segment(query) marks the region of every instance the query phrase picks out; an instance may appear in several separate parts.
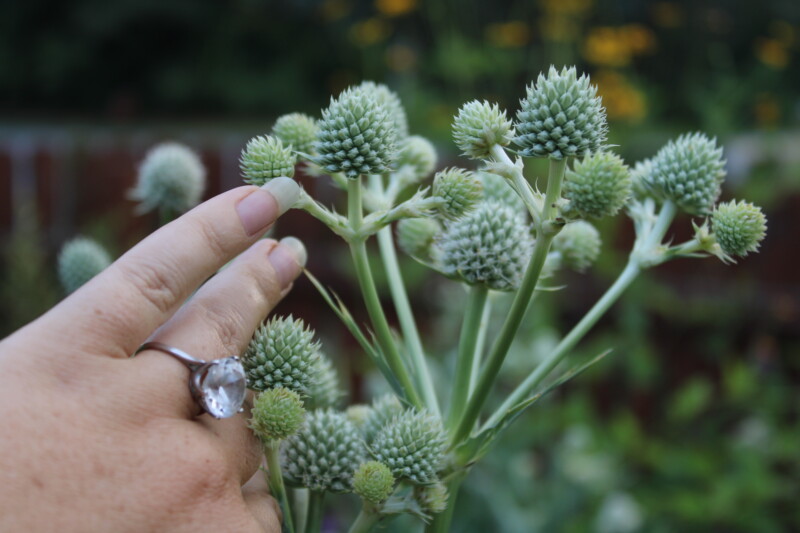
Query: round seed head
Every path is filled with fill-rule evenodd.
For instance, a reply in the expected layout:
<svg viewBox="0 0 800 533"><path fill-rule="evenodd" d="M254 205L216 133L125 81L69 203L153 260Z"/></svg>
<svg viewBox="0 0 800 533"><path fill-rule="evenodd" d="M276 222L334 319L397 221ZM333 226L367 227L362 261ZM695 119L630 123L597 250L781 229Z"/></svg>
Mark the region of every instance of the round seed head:
<svg viewBox="0 0 800 533"><path fill-rule="evenodd" d="M104 248L92 239L79 237L69 241L62 247L58 259L58 275L62 286L67 293L73 292L111 264L111 258Z"/></svg>
<svg viewBox="0 0 800 533"><path fill-rule="evenodd" d="M512 121L507 118L505 111L496 104L474 100L463 105L454 120L453 125L453 134L456 145L461 149L464 155L472 159L481 159L490 157L492 145L508 146L514 135Z"/></svg>
<svg viewBox="0 0 800 533"><path fill-rule="evenodd" d="M443 462L446 443L446 434L439 419L423 411L408 410L396 417L379 431L369 448L374 458L388 466L396 479L405 479L417 484L429 484L437 480L437 472Z"/></svg>
<svg viewBox="0 0 800 533"><path fill-rule="evenodd" d="M406 113L399 96L385 85L369 81L363 81L358 88L371 93L378 103L385 105L396 128L397 136L398 141L408 137L408 122Z"/></svg>
<svg viewBox="0 0 800 533"><path fill-rule="evenodd" d="M494 201L512 207L515 211L522 212L526 212L526 208L524 202L508 182L505 178L492 173L477 171L477 175L483 185L483 200L489 202Z"/></svg>
<svg viewBox="0 0 800 533"><path fill-rule="evenodd" d="M315 120L307 115L300 113L290 113L282 116L278 118L273 127L272 134L282 142L284 146L290 146L294 151L308 154L312 153L314 143L316 139L318 128Z"/></svg>
<svg viewBox="0 0 800 533"><path fill-rule="evenodd" d="M308 409L334 408L338 406L343 395L342 391L339 384L339 379L335 369L330 359L320 353L313 367L313 378L308 391L308 397L305 402Z"/></svg>
<svg viewBox="0 0 800 533"><path fill-rule="evenodd" d="M711 218L713 234L725 254L743 257L752 252L757 252L760 244L766 235L767 223L765 216L759 207L747 202L734 200L717 206L713 212Z"/></svg>
<svg viewBox="0 0 800 533"><path fill-rule="evenodd" d="M377 461L368 461L360 465L354 474L353 483L354 492L367 501L374 504L378 504L387 499L393 490L395 481L391 471L386 465Z"/></svg>
<svg viewBox="0 0 800 533"><path fill-rule="evenodd" d="M451 222L440 235L437 242L441 251L442 263L442 270L445 275L458 277L468 284L482 284L497 291L510 291L518 288L531 254L533 242L529 229L522 214L507 205L503 205L496 202L481 202L461 219Z"/></svg>
<svg viewBox="0 0 800 533"><path fill-rule="evenodd" d="M320 343L314 341L314 331L306 327L301 320L290 317L275 317L265 324L259 327L242 358L242 363L246 373L249 387L254 390L261 391L277 387L282 387L296 392L303 396L307 395L314 378L314 366L319 356Z"/></svg>
<svg viewBox="0 0 800 533"><path fill-rule="evenodd" d="M397 164L400 167L407 165L412 168L417 181L420 181L430 175L436 166L438 157L434 147L431 142L423 137L414 135L406 138L400 143L400 149Z"/></svg>
<svg viewBox="0 0 800 533"><path fill-rule="evenodd" d="M144 213L157 209L161 209L176 213L183 213L199 203L206 184L206 171L198 156L190 149L182 144L169 142L158 145L149 151L140 165L136 185L131 192L131 198L139 202L138 211Z"/></svg>
<svg viewBox="0 0 800 533"><path fill-rule="evenodd" d="M396 231L398 247L411 257L428 258L436 236L442 229L440 224L434 218L413 218L409 219L403 219L398 222Z"/></svg>
<svg viewBox="0 0 800 533"><path fill-rule="evenodd" d="M445 218L453 220L459 218L472 209L482 196L482 183L472 172L462 169L453 167L439 172L434 177L432 194L445 200L445 205L440 212Z"/></svg>
<svg viewBox="0 0 800 533"><path fill-rule="evenodd" d="M397 122L388 106L379 97L379 92L361 86L347 89L340 94L338 98L332 99L328 108L322 111L322 119L318 122L319 128L315 148L318 155L315 162L329 172L342 172L347 178L356 179L362 174L381 174L393 166L396 156Z"/></svg>
<svg viewBox="0 0 800 533"><path fill-rule="evenodd" d="M288 483L308 488L313 491L349 492L352 490L353 476L364 457L364 449L360 434L345 414L328 409L307 412L305 420L299 431L286 440L282 449L282 469Z"/></svg>
<svg viewBox="0 0 800 533"><path fill-rule="evenodd" d="M711 211L721 192L721 186L726 174L724 167L725 163L721 147L717 147L716 141L701 133L681 135L678 139L669 142L652 158L650 172L645 179L649 188L660 197L672 201L679 207L689 214L704 215Z"/></svg>
<svg viewBox="0 0 800 533"><path fill-rule="evenodd" d="M605 142L607 132L606 113L600 98L596 96L597 88L590 84L589 76L583 75L578 79L575 67L565 68L560 72L551 66L547 76L540 74L536 83L528 86L526 97L521 100L521 108L517 114L515 145L520 146L520 155L532 157L547 157L558 160L568 157L581 157L587 153L600 150Z"/></svg>
<svg viewBox="0 0 800 533"><path fill-rule="evenodd" d="M396 397L391 394L387 394L378 398L374 401L368 414L360 428L367 444L371 443L380 430L398 416L404 412L404 408Z"/></svg>
<svg viewBox="0 0 800 533"><path fill-rule="evenodd" d="M424 513L432 515L438 514L447 508L448 500L448 492L446 486L442 483L438 481L429 485L415 487L414 492L414 496Z"/></svg>
<svg viewBox="0 0 800 533"><path fill-rule="evenodd" d="M585 221L575 221L565 225L554 239L552 245L553 250L559 252L564 265L579 272L583 272L592 265L599 255L601 243L600 235L593 225Z"/></svg>
<svg viewBox="0 0 800 533"><path fill-rule="evenodd" d="M294 434L302 425L305 415L305 410L300 396L296 392L280 387L266 390L257 396L251 412L250 427L259 438L265 442L276 440L282 440Z"/></svg>
<svg viewBox="0 0 800 533"><path fill-rule="evenodd" d="M591 154L587 154L582 160L575 161L574 170L567 173L564 185L564 197L569 200L567 214L571 213L580 218L600 218L614 215L623 207L630 197L632 185L629 169L618 155L607 152L599 152Z"/></svg>
<svg viewBox="0 0 800 533"><path fill-rule="evenodd" d="M245 182L254 185L261 186L274 178L283 176L288 177L293 177L296 163L296 158L291 146L285 146L279 138L272 136L258 136L251 139L247 144L241 155L240 166Z"/></svg>

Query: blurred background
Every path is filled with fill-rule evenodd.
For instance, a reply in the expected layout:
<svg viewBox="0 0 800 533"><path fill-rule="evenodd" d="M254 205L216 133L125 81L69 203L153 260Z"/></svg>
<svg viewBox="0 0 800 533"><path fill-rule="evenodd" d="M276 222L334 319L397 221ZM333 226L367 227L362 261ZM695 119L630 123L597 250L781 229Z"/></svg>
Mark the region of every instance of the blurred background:
<svg viewBox="0 0 800 533"><path fill-rule="evenodd" d="M611 142L629 163L653 154L665 141L685 131L704 130L725 144L729 175L722 198L743 197L764 206L770 230L760 252L728 267L714 259L676 261L645 273L571 357L577 363L613 346L606 360L532 408L473 472L459 502L454 531L775 532L800 530L800 255L797 236L800 218L800 4L795 0L691 0L655 2L640 0L538 0L481 2L474 0L324 0L199 2L188 0L11 0L0 7L0 338L37 316L64 297L55 279L56 255L63 242L79 234L92 236L118 256L157 226L154 216L137 216L128 195L144 152L158 141L179 140L199 152L208 170L207 197L240 184L237 157L249 137L269 131L277 115L297 110L317 117L334 93L365 78L383 82L399 93L408 111L412 132L429 137L440 151L440 165L463 164L450 138L450 122L459 105L474 98L496 101L513 113L527 83L550 65L575 65L592 76L608 110ZM546 294L530 318L529 332L514 347L503 382L509 387L586 311L620 270L633 237L629 220L621 216L600 225L606 248L596 268L586 275L561 275L564 290ZM300 314L317 329L357 402L368 399L371 380L362 356L306 280L278 310ZM434 355L446 373L445 340L455 338L462 292L409 262L404 271ZM310 248L310 269L363 317L344 247L308 215L292 212L281 220L277 233L300 235ZM299 179L324 203L336 203L334 188L301 174ZM683 217L674 226L677 240L691 235L690 219Z"/></svg>

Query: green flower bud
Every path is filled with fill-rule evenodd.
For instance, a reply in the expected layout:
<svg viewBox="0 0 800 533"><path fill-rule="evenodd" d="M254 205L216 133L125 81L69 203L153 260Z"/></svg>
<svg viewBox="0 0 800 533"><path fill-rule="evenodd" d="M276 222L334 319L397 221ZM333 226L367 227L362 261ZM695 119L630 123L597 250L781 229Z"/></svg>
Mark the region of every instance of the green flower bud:
<svg viewBox="0 0 800 533"><path fill-rule="evenodd" d="M600 218L614 215L623 207L630 197L632 185L629 169L618 155L607 152L599 152L588 154L581 160L576 161L573 171L567 172L566 179L564 183L564 196L569 202L565 215L573 214L580 218Z"/></svg>
<svg viewBox="0 0 800 533"><path fill-rule="evenodd" d="M354 474L353 483L354 492L367 501L374 504L378 504L387 499L393 490L395 481L390 469L385 465L377 461L368 461L360 465Z"/></svg>
<svg viewBox="0 0 800 533"><path fill-rule="evenodd" d="M592 265L599 255L601 243L600 235L593 225L585 221L577 221L566 224L554 239L552 245L553 251L559 252L564 265L579 272L583 272Z"/></svg>
<svg viewBox="0 0 800 533"><path fill-rule="evenodd" d="M520 155L531 157L547 157L558 160L568 157L581 157L586 154L600 150L605 142L607 131L606 114L600 98L596 96L597 88L590 84L589 76L583 75L578 79L575 67L565 68L559 73L552 65L547 76L540 74L535 85L531 84L527 89L527 97L521 100L521 109L517 112L516 135L514 141L520 148Z"/></svg>
<svg viewBox="0 0 800 533"><path fill-rule="evenodd" d="M441 231L442 227L434 218L423 218L401 219L397 225L397 242L400 249L410 256L424 259L428 259L436 236Z"/></svg>
<svg viewBox="0 0 800 533"><path fill-rule="evenodd" d="M240 168L243 174L245 182L254 185L261 186L276 177L294 177L296 158L291 146L285 146L279 138L271 136L257 136L250 140L243 151L240 160Z"/></svg>
<svg viewBox="0 0 800 533"><path fill-rule="evenodd" d="M273 127L272 133L276 137L286 146L290 146L294 151L308 154L312 153L318 130L317 123L313 118L301 113L290 113L282 116L278 118Z"/></svg>
<svg viewBox="0 0 800 533"><path fill-rule="evenodd" d="M360 435L355 427L345 414L328 409L307 412L305 421L300 430L285 441L282 450L282 470L287 482L293 485L305 487L313 491L349 492L352 490L353 476L364 457L364 448Z"/></svg>
<svg viewBox="0 0 800 533"><path fill-rule="evenodd" d="M157 209L177 213L183 213L198 204L205 188L206 171L198 156L186 146L178 143L163 143L155 147L148 152L140 166L136 186L131 192L131 198L141 203L136 210L142 214Z"/></svg>
<svg viewBox="0 0 800 533"><path fill-rule="evenodd" d="M423 411L407 410L381 429L369 447L374 458L388 466L397 479L406 479L416 484L428 484L437 480L437 472L443 462L447 439L446 434L439 419Z"/></svg>
<svg viewBox="0 0 800 533"><path fill-rule="evenodd" d="M67 293L73 292L111 264L111 258L103 247L95 241L88 238L79 237L69 241L62 247L58 259L58 275L62 286Z"/></svg>
<svg viewBox="0 0 800 533"><path fill-rule="evenodd" d="M440 215L452 220L459 218L472 209L482 196L482 182L476 178L472 172L458 168L450 168L439 172L435 176L433 183L432 194L443 199L445 203Z"/></svg>
<svg viewBox="0 0 800 533"><path fill-rule="evenodd" d="M512 121L507 118L505 110L500 109L498 105L474 100L463 105L454 120L453 125L453 134L456 145L461 149L464 155L472 159L481 159L490 157L492 145L508 146L514 135Z"/></svg>
<svg viewBox="0 0 800 533"><path fill-rule="evenodd" d="M632 186L632 199L640 201L653 195L649 188L648 183L649 177L652 171L652 159L646 159L636 163L630 173Z"/></svg>
<svg viewBox="0 0 800 533"><path fill-rule="evenodd" d="M432 172L436 166L438 157L435 149L431 142L420 136L408 136L401 144L397 164L399 168L406 165L412 168L416 182L423 180Z"/></svg>
<svg viewBox="0 0 800 533"><path fill-rule="evenodd" d="M678 139L667 143L652 159L650 173L645 179L649 188L662 198L673 201L677 206L690 214L704 215L711 211L721 192L721 186L726 174L724 167L725 163L722 157L722 148L717 146L715 139L710 139L702 133L682 134Z"/></svg>
<svg viewBox="0 0 800 533"><path fill-rule="evenodd" d="M302 400L296 392L280 387L266 390L257 396L252 410L249 426L260 439L265 442L285 439L297 432L302 424L305 417L305 411Z"/></svg>
<svg viewBox="0 0 800 533"><path fill-rule="evenodd" d="M414 492L414 496L416 500L423 512L430 515L434 515L444 511L447 507L449 495L446 486L442 483L437 481L433 484L415 487Z"/></svg>
<svg viewBox="0 0 800 533"><path fill-rule="evenodd" d="M362 434L364 433L363 429L372 411L370 406L362 404L356 404L348 407L345 412L347 417Z"/></svg>
<svg viewBox="0 0 800 533"><path fill-rule="evenodd" d="M398 416L402 414L405 410L397 398L391 394L387 394L382 396L374 401L366 419L360 429L367 444L371 443L379 432L384 427Z"/></svg>
<svg viewBox="0 0 800 533"><path fill-rule="evenodd" d="M712 228L714 236L725 254L743 257L749 253L758 251L759 246L766 234L767 224L765 216L759 207L744 201L736 202L736 200L718 205L711 215Z"/></svg>
<svg viewBox="0 0 800 533"><path fill-rule="evenodd" d="M305 403L309 409L332 408L337 407L343 395L339 385L339 379L335 369L330 359L320 353L313 367L313 378L308 391L308 397Z"/></svg>
<svg viewBox="0 0 800 533"><path fill-rule="evenodd" d="M483 200L489 202L494 201L512 207L515 211L522 212L527 212L524 202L505 178L493 173L479 171L476 173L483 186Z"/></svg>
<svg viewBox="0 0 800 533"><path fill-rule="evenodd" d="M363 81L358 88L372 94L378 103L386 106L390 117L396 128L397 140L405 139L408 135L408 124L406 112L398 95L384 84L380 84L370 81Z"/></svg>
<svg viewBox="0 0 800 533"><path fill-rule="evenodd" d="M386 104L380 101L373 91L357 88L348 89L342 92L337 99L332 99L329 107L322 112L322 118L319 122L319 130L315 147L319 156L315 162L329 172L341 172L349 178L356 179L362 174L380 174L386 171L393 165L396 155L397 126L395 120Z"/></svg>
<svg viewBox="0 0 800 533"><path fill-rule="evenodd" d="M461 219L451 222L437 239L442 257L442 272L446 275L456 277L471 285L482 284L497 291L509 291L517 289L529 260L533 244L529 229L522 214L510 207L496 202L481 202Z"/></svg>
<svg viewBox="0 0 800 533"><path fill-rule="evenodd" d="M261 391L280 386L306 396L314 378L314 366L319 356L320 343L314 341L314 331L306 327L301 320L290 317L275 317L265 324L259 327L242 358L242 363L247 376L249 389Z"/></svg>

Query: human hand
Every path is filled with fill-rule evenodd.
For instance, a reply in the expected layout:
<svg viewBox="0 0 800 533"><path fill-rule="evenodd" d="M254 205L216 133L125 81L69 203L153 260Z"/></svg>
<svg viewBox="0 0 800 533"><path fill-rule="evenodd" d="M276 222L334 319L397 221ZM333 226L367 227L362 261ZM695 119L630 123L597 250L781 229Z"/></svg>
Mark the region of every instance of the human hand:
<svg viewBox="0 0 800 533"><path fill-rule="evenodd" d="M295 202L300 188L289 178L276 178L260 189L250 186L237 188L213 198L154 233L42 317L0 342L0 402L5 412L0 433L0 531L234 531L239 532L280 531L279 512L258 470L261 456L260 445L246 425L248 412L220 421L200 413L187 385L189 370L172 356L151 350L129 357L147 338L172 345L204 360L241 354L256 327L290 288L306 259L305 249L297 239L259 239L277 217ZM238 254L233 262L192 294L202 283Z"/></svg>

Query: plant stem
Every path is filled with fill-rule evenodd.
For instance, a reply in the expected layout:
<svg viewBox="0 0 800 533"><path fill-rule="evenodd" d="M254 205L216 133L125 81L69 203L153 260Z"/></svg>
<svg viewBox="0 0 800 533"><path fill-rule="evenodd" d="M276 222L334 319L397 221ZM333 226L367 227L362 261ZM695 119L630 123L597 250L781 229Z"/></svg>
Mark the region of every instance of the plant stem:
<svg viewBox="0 0 800 533"><path fill-rule="evenodd" d="M307 517L305 533L320 533L322 524L324 499L325 493L316 491L310 491L309 504Z"/></svg>
<svg viewBox="0 0 800 533"><path fill-rule="evenodd" d="M264 452L267 460L268 470L268 480L271 493L279 503L283 516L283 531L289 533L294 533L294 528L292 514L285 486L283 480L280 466L279 451L280 441L273 441L264 445Z"/></svg>
<svg viewBox="0 0 800 533"><path fill-rule="evenodd" d="M515 335L518 330L536 286L550 248L550 244L560 228L553 224L556 213L555 203L560 196L562 183L566 167L566 160L551 160L542 222L531 259L520 287L516 293L510 309L500 332L491 349L475 390L455 431L452 435L451 446L463 441L471 432L478 418Z"/></svg>
<svg viewBox="0 0 800 533"><path fill-rule="evenodd" d="M476 349L481 320L487 299L488 289L483 286L472 286L469 290L469 294L460 332L456 364L455 379L453 384L446 426L451 431L455 429L456 424L460 419L469 396L469 385L472 378L473 362L476 356Z"/></svg>
<svg viewBox="0 0 800 533"><path fill-rule="evenodd" d="M473 367L470 374L469 395L472 395L476 385L477 379L479 375L482 362L482 355L484 351L486 342L486 337L491 316L491 300L487 298L480 321L478 335L475 348L475 355L473 358Z"/></svg>
<svg viewBox="0 0 800 533"><path fill-rule="evenodd" d="M297 488L293 490L292 509L294 513L295 523L295 530L298 532L304 532L306 528L306 524L309 502L309 489L305 488Z"/></svg>
<svg viewBox="0 0 800 533"><path fill-rule="evenodd" d="M372 505L365 502L357 518L350 528L348 533L366 533L370 531L380 519L382 517L376 511Z"/></svg>
<svg viewBox="0 0 800 533"><path fill-rule="evenodd" d="M410 361L413 373L417 380L421 391L423 400L427 408L432 414L439 416L440 412L437 398L425 357L424 350L408 297L402 275L400 271L391 228L387 226L377 232L377 239L392 297L402 332L407 344L411 356ZM370 176L371 185L377 194L384 194L380 176Z"/></svg>
<svg viewBox="0 0 800 533"><path fill-rule="evenodd" d="M364 301L374 329L377 341L389 367L396 377L406 393L407 399L414 407L422 408L423 406L416 389L413 384L395 343L387 320L381 305L368 260L365 241L362 237L350 241L350 247L356 273ZM363 221L360 178L348 181L348 218L353 231L357 234Z"/></svg>
<svg viewBox="0 0 800 533"><path fill-rule="evenodd" d="M498 161L508 165L512 172L512 181L514 187L526 206L532 218L538 224L541 220L542 214L539 210L539 206L532 192L528 183L523 176L521 169L518 168L509 157L501 145L494 144L491 149L492 156ZM552 177L552 165L550 174Z"/></svg>

